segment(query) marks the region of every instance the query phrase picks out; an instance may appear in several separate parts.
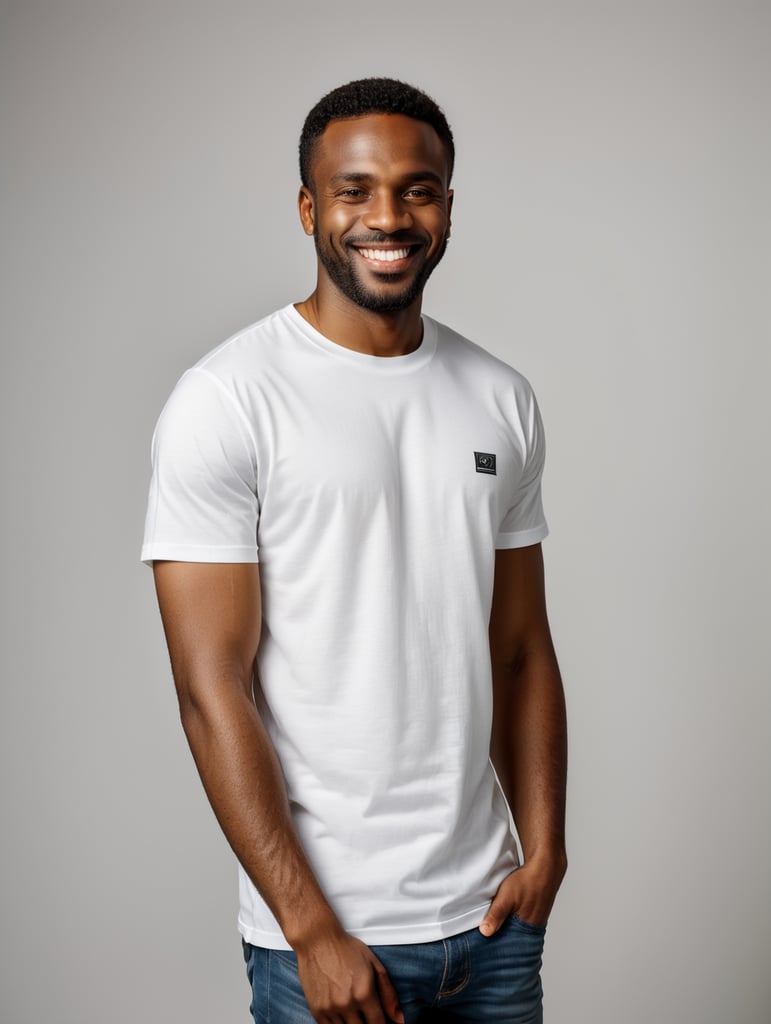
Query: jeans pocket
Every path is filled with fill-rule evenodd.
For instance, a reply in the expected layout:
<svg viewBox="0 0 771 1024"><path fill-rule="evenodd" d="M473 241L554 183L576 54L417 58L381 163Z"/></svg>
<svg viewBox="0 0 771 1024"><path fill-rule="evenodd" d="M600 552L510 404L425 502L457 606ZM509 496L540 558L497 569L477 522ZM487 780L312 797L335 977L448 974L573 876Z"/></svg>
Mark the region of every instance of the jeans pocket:
<svg viewBox="0 0 771 1024"><path fill-rule="evenodd" d="M545 936L546 926L530 922L522 918L516 914L511 914L509 920L513 925L523 931L542 937Z"/></svg>

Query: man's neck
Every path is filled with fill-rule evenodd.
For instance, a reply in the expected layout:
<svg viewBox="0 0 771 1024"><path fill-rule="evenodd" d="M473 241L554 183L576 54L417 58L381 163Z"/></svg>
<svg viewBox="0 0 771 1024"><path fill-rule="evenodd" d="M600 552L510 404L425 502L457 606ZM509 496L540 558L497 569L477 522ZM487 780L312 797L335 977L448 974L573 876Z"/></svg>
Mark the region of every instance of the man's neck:
<svg viewBox="0 0 771 1024"><path fill-rule="evenodd" d="M364 354L382 357L403 356L415 350L421 345L423 332L420 297L406 309L393 312L378 313L357 306L336 292L326 295L318 288L305 300L294 305L303 318L328 339L342 346Z"/></svg>

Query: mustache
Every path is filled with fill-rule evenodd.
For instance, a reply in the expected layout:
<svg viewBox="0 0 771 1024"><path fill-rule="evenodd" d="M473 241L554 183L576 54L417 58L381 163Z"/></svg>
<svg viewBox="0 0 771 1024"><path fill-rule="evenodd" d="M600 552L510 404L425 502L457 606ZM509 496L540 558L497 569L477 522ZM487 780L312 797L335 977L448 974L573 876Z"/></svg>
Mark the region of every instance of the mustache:
<svg viewBox="0 0 771 1024"><path fill-rule="evenodd" d="M390 234L376 233L365 235L350 236L345 239L346 245L360 246L363 247L392 244L400 246L413 245L421 245L425 244L425 239L405 231Z"/></svg>

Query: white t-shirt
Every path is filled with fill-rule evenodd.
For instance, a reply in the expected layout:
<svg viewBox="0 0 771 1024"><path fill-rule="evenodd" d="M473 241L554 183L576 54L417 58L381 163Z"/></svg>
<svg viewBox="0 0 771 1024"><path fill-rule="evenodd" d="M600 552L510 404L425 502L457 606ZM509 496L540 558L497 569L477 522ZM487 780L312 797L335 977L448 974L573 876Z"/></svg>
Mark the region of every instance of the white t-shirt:
<svg viewBox="0 0 771 1024"><path fill-rule="evenodd" d="M182 376L161 415L153 441L153 471L142 559L259 563L264 606L255 698L282 765L295 825L324 892L346 930L369 944L427 942L478 926L499 884L518 862L507 806L489 759L492 702L488 629L496 549L533 545L547 536L539 489L544 453L541 421L532 391L523 376L477 346L424 315L423 343L411 354L387 359L358 353L324 338L290 305L233 336ZM289 948L273 916L241 868L239 929L248 942L270 948Z"/></svg>

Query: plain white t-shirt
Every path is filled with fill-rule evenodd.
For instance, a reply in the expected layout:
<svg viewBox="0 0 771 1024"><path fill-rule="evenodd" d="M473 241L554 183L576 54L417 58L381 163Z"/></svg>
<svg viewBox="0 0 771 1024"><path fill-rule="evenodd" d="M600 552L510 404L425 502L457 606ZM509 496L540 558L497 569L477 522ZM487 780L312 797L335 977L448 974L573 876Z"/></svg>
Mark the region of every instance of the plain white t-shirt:
<svg viewBox="0 0 771 1024"><path fill-rule="evenodd" d="M142 559L259 563L264 611L254 696L283 768L293 819L322 889L346 930L369 944L425 942L478 926L500 882L518 863L508 810L489 758L492 703L488 629L496 549L535 545L547 535L540 485L544 454L542 425L532 390L520 373L425 315L423 343L411 354L390 358L363 355L326 339L289 306L238 333L184 374L162 412L153 440L153 470ZM239 928L248 942L270 948L289 948L275 919L241 868Z"/></svg>

